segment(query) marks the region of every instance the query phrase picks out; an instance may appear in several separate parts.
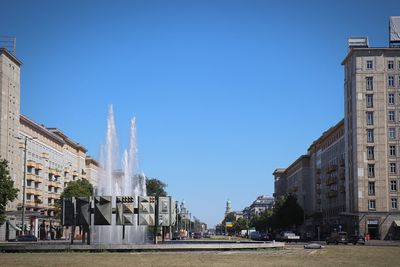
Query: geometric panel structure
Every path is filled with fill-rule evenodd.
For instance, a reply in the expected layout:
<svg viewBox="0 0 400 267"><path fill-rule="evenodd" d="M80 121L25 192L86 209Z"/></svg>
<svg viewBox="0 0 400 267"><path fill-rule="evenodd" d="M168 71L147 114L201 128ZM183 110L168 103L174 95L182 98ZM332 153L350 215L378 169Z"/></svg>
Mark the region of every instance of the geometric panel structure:
<svg viewBox="0 0 400 267"><path fill-rule="evenodd" d="M158 200L158 212L159 218L158 225L161 226L170 226L170 197L159 197Z"/></svg>
<svg viewBox="0 0 400 267"><path fill-rule="evenodd" d="M134 197L130 196L117 196L116 199L116 224L119 225L133 225L134 213Z"/></svg>
<svg viewBox="0 0 400 267"><path fill-rule="evenodd" d="M111 225L112 219L111 220L112 210L112 204L111 206L112 197L110 196L95 196L94 199L95 204L94 207L94 225Z"/></svg>
<svg viewBox="0 0 400 267"><path fill-rule="evenodd" d="M175 198L174 200L171 196L170 198L170 225L172 226L176 224L177 211L176 210L176 203Z"/></svg>
<svg viewBox="0 0 400 267"><path fill-rule="evenodd" d="M84 226L90 225L91 211L91 198L89 197L76 197L76 225L86 225Z"/></svg>
<svg viewBox="0 0 400 267"><path fill-rule="evenodd" d="M64 198L62 204L61 220L63 226L74 226L75 224L75 198L73 197L71 198Z"/></svg>
<svg viewBox="0 0 400 267"><path fill-rule="evenodd" d="M138 225L148 225L152 226L155 225L155 197L153 196L139 196L138 199Z"/></svg>

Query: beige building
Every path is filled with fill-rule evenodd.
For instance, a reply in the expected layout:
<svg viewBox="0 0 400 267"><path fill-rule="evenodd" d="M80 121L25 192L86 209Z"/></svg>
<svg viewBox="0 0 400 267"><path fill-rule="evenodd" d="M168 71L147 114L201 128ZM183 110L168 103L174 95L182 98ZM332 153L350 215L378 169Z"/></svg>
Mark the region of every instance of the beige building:
<svg viewBox="0 0 400 267"><path fill-rule="evenodd" d="M47 128L20 114L20 69L21 63L15 56L4 48L0 48L0 157L7 160L9 164L10 174L14 182L14 186L19 189L18 198L7 206L7 213L12 227L7 224L0 225L0 240L4 240L6 237L11 238L16 234L10 234L11 228L16 229L15 225L21 224L22 213L24 169L26 174L25 201L26 212L25 221L32 233L38 236L40 220L53 221L53 226L59 224L55 218L56 204L59 200L62 192L69 182L80 179L87 179L96 187L98 176L98 162L86 154L86 148L72 140L57 128Z"/></svg>
<svg viewBox="0 0 400 267"><path fill-rule="evenodd" d="M347 166L346 171L346 181L347 185L346 196L346 211L356 227L356 230L363 234L369 233L371 237L379 239L400 238L398 228L400 224L399 202L400 170L399 160L400 156L400 48L393 47L383 48L371 48L367 46L361 47L351 47L348 54L342 63L345 70L345 81L344 85L345 97L345 141Z"/></svg>
<svg viewBox="0 0 400 267"><path fill-rule="evenodd" d="M10 175L14 181L15 186L19 189L22 185L21 172L21 160L19 150L19 144L20 140L17 139L19 135L20 98L20 67L22 63L12 54L3 48L0 48L0 158L8 160ZM8 209L16 209L16 202L8 204ZM17 200L22 201L22 193L20 192Z"/></svg>

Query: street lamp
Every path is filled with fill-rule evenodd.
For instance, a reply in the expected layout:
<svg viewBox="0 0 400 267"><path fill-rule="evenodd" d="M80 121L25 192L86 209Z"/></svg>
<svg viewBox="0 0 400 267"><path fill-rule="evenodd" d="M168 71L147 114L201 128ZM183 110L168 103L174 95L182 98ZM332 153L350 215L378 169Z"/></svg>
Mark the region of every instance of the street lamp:
<svg viewBox="0 0 400 267"><path fill-rule="evenodd" d="M25 136L24 138L20 137L14 137L21 140L24 139L24 162L23 181L23 194L22 213L22 229L23 235L25 232L25 214L26 206L25 208L26 202L26 177L27 161L26 157L27 151L27 141L37 139L36 137L31 137Z"/></svg>

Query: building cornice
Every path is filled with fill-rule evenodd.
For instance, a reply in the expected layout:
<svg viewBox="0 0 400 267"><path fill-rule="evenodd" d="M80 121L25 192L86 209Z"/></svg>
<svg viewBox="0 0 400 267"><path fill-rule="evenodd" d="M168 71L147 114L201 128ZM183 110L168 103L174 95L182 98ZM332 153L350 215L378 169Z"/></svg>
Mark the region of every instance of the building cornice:
<svg viewBox="0 0 400 267"><path fill-rule="evenodd" d="M4 48L0 48L0 54L4 54L11 60L20 67L22 64L22 62L18 59L11 53L6 49Z"/></svg>

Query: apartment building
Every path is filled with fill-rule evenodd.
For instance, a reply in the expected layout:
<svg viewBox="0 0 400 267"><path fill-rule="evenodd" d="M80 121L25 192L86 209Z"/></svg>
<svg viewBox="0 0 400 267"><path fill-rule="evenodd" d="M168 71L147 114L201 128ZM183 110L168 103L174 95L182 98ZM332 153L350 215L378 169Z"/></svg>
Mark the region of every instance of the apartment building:
<svg viewBox="0 0 400 267"><path fill-rule="evenodd" d="M310 173L314 189L313 196L315 196L311 201L310 206L314 211L312 221L315 230L322 235L326 235L333 231L338 231L347 229L347 223L346 218L342 215L345 210L346 197L345 168L344 121L342 120L326 131L316 140L312 144L307 151L310 157L311 173Z"/></svg>
<svg viewBox="0 0 400 267"><path fill-rule="evenodd" d="M8 160L10 175L14 181L15 186L19 189L22 185L21 172L21 159L19 151L19 140L17 139L19 134L20 99L20 67L22 63L15 56L6 49L0 47L0 158ZM16 202L8 204L8 209L16 209ZM22 194L20 191L17 199L22 200Z"/></svg>
<svg viewBox="0 0 400 267"><path fill-rule="evenodd" d="M10 231L18 229L22 221L23 191L24 177L26 178L25 191L25 205L26 209L25 220L28 229L38 237L39 221L52 221L54 227L58 223L55 217L57 208L56 204L61 194L70 181L81 179L88 179L93 185L97 184L99 165L96 160L87 155L85 147L72 140L60 130L56 128L47 128L20 114L20 70L21 62L5 48L0 48L0 158L8 160L10 175L14 182L14 186L19 189L17 200L7 205L8 222L0 226L0 241L15 236L15 231L10 236Z"/></svg>
<svg viewBox="0 0 400 267"><path fill-rule="evenodd" d="M352 217L356 230L363 234L368 233L372 238L381 239L397 238L400 221L399 203L400 197L399 189L400 183L400 96L399 92L400 86L400 47L396 46L377 48L368 47L368 44L353 46L350 38L349 52L342 63L345 71L344 89L345 93L345 138L346 160L348 164L346 168L346 180L348 189L346 195L346 209L348 216Z"/></svg>

